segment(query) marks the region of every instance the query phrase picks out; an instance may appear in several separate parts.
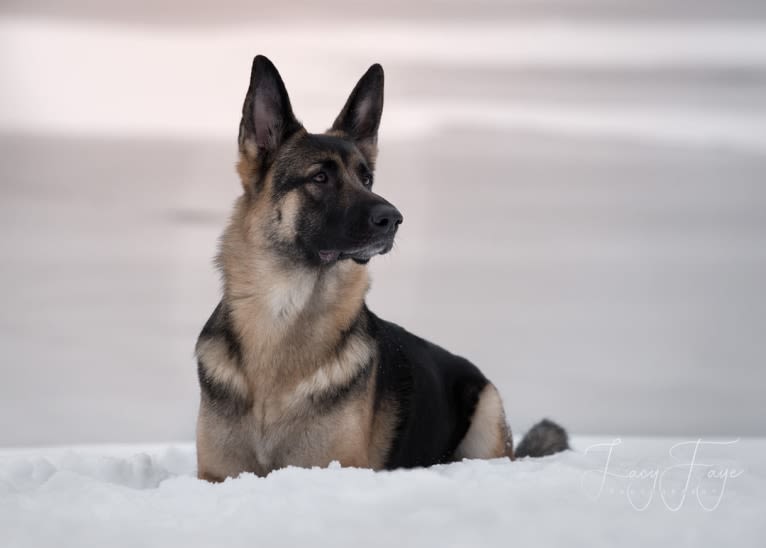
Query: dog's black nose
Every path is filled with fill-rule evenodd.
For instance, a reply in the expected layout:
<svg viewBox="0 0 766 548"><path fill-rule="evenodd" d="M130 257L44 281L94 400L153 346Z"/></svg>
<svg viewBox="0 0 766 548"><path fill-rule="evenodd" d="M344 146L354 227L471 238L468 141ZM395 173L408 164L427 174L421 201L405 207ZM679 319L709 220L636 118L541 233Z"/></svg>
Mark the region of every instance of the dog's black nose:
<svg viewBox="0 0 766 548"><path fill-rule="evenodd" d="M403 220L401 213L393 206L389 204L376 204L371 208L369 220L371 228L376 231L385 233L396 228Z"/></svg>

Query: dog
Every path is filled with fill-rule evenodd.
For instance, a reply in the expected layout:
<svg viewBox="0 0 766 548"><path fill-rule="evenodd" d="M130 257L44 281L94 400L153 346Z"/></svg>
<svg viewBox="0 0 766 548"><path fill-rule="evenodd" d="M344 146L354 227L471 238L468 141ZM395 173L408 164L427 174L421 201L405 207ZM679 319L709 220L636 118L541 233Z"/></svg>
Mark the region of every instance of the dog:
<svg viewBox="0 0 766 548"><path fill-rule="evenodd" d="M379 64L372 65L360 79L330 129L321 134L308 133L294 115L283 80L272 62L260 55L254 58L239 130L237 169L243 188L221 240L216 263L222 275L223 297L200 333L196 347L201 396L196 435L199 478L215 482L247 472L262 476L284 466L323 467L332 462L377 470L426 466L469 458L489 459L548 455L568 448L566 431L547 419L534 426L515 451L499 392L472 363L377 317L364 303L370 285L366 265L372 257L390 252L403 217L396 207L373 191L378 132L383 106L384 71Z"/></svg>

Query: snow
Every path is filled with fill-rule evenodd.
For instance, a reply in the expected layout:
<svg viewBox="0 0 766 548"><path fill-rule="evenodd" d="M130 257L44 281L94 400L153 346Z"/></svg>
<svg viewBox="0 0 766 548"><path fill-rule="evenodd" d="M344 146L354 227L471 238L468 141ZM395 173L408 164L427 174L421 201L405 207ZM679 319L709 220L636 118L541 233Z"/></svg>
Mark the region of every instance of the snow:
<svg viewBox="0 0 766 548"><path fill-rule="evenodd" d="M736 537L738 546L761 546L766 538L766 496L766 439L717 440L625 438L618 443L610 438L575 438L573 451L542 459L469 461L425 469L379 472L330 465L329 469L281 469L262 479L249 474L214 485L194 478L194 450L190 444L143 446L102 446L0 451L0 545L4 547L75 546L317 546L565 546L722 546ZM611 448L607 476L603 474Z"/></svg>

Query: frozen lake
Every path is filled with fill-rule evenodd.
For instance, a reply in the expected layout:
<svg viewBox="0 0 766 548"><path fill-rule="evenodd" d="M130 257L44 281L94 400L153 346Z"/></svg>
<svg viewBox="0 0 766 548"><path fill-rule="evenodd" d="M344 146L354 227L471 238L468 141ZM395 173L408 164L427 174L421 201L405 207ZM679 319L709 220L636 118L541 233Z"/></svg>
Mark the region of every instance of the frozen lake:
<svg viewBox="0 0 766 548"><path fill-rule="evenodd" d="M310 7L292 23L272 13L262 19L193 18L147 24L140 6L118 12L87 12L84 2L64 2L79 18L63 17L58 8L42 2L0 9L0 375L0 446L89 442L151 442L192 439L198 394L192 353L197 333L218 301L218 279L210 261L239 185L234 172L237 119L253 54L266 53L282 71L297 113L313 131L327 128L363 69L376 60L386 68L387 88L376 189L405 214L394 253L371 262L374 279L369 304L378 314L475 361L501 389L512 426L521 431L544 414L583 434L766 435L762 390L766 375L766 8L760 2L647 4L642 11L623 2L608 8L596 2L577 2L579 11L553 4L487 3L483 19L449 2L436 20L419 8L410 18L401 2L388 18L360 10L328 22L322 41L305 32L316 27Z"/></svg>

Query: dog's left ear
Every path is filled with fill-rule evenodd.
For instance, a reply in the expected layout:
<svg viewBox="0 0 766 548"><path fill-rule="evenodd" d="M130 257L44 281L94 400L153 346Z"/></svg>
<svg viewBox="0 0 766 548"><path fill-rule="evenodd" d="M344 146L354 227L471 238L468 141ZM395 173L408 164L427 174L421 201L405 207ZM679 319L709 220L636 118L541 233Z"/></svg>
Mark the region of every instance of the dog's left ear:
<svg viewBox="0 0 766 548"><path fill-rule="evenodd" d="M278 71L271 61L264 56L259 55L254 58L251 72L250 85L245 99L240 126L239 141L241 152L253 152L255 156L263 157L268 161L285 140L302 127L294 116L286 88ZM248 151L248 143L253 149Z"/></svg>
<svg viewBox="0 0 766 548"><path fill-rule="evenodd" d="M361 78L350 95L345 105L333 124L332 130L341 132L354 141L370 162L374 162L377 151L377 135L382 113L383 105L384 73L380 64L373 64Z"/></svg>

